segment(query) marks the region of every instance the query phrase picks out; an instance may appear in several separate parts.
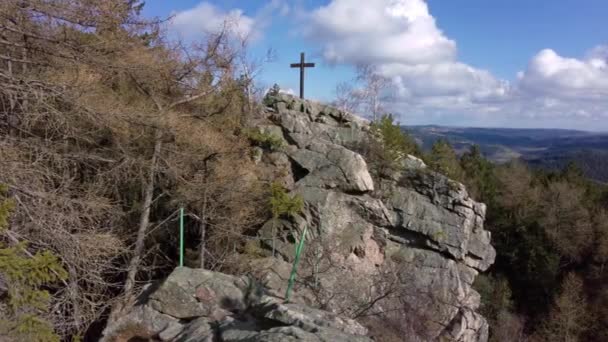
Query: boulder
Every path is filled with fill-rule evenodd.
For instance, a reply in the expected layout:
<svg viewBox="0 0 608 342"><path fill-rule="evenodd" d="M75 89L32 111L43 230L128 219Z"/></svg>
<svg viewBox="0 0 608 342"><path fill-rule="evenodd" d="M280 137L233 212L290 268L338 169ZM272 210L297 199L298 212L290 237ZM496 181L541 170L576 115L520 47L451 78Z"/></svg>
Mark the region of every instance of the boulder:
<svg viewBox="0 0 608 342"><path fill-rule="evenodd" d="M298 304L283 304L281 299L268 295L265 288L251 279L204 270L180 267L161 283L151 287L138 299L138 304L121 317L108 325L104 331L102 341L111 342L123 342L139 340L182 342L241 341L258 341L262 342L279 341L351 341L372 342L365 335L368 331L357 322L331 313Z"/></svg>
<svg viewBox="0 0 608 342"><path fill-rule="evenodd" d="M303 149L290 149L287 153L290 158L302 168L307 171L307 175L297 182L302 186L324 188L337 188L347 192L368 192L374 190L374 186L372 178L368 170L366 162L360 155L337 144L312 142Z"/></svg>

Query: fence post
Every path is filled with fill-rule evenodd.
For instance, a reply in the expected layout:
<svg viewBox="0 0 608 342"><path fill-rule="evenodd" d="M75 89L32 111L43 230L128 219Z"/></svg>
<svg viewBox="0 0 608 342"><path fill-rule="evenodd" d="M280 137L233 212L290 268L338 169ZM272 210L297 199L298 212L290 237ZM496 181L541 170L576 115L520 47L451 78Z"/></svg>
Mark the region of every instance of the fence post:
<svg viewBox="0 0 608 342"><path fill-rule="evenodd" d="M184 266L184 207L180 208L179 227L179 266L182 267Z"/></svg>
<svg viewBox="0 0 608 342"><path fill-rule="evenodd" d="M291 290L295 281L296 271L297 271L297 267L304 244L307 231L307 226L305 226L300 240L296 248L296 252L294 261L289 279L285 297L285 301L288 302L291 294Z"/></svg>

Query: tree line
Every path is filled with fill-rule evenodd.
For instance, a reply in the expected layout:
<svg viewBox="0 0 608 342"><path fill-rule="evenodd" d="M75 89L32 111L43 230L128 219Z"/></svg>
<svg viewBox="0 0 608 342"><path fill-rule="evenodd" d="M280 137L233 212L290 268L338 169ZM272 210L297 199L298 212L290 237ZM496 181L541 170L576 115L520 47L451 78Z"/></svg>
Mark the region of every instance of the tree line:
<svg viewBox="0 0 608 342"><path fill-rule="evenodd" d="M413 138L403 131L392 115L384 115L372 123L372 130L380 139L368 141L357 149L365 156L373 175L381 176L403 167L401 162L408 153L423 159L430 169L464 184L472 198L487 205L485 228L492 232L492 243L497 252L496 262L489 271L477 277L474 287L480 292L482 303L480 310L490 323L490 341L608 341L608 187L585 177L580 168L573 162L556 171L532 168L517 159L505 164L495 164L484 158L477 145L459 156L447 140L438 140L427 153L418 147Z"/></svg>
<svg viewBox="0 0 608 342"><path fill-rule="evenodd" d="M584 177L580 169L572 162L559 171L545 171L531 168L518 161L496 166L484 158L475 146L458 158L448 142L439 140L425 157L430 167L464 183L474 199L488 205L485 227L492 232L492 243L497 251L496 261L488 273L478 276L475 286L482 295L482 312L489 321L492 341L604 341L608 339L608 273L605 266L608 259L608 188Z"/></svg>

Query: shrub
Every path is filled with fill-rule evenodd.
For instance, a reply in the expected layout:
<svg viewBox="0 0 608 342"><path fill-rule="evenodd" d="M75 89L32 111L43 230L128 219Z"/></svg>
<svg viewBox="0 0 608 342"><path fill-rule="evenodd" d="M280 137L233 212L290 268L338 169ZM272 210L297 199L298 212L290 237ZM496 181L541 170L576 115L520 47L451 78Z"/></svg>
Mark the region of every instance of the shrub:
<svg viewBox="0 0 608 342"><path fill-rule="evenodd" d="M303 201L302 197L298 195L290 196L282 185L277 182L273 182L271 185L270 209L273 218L272 225L272 255L275 256L276 246L276 223L279 217L284 216L293 217L302 211L303 205Z"/></svg>
<svg viewBox="0 0 608 342"><path fill-rule="evenodd" d="M292 217L300 213L303 207L303 201L302 197L298 195L290 196L285 188L280 184L274 181L271 185L271 194L270 203L271 211L273 218L277 219L284 215Z"/></svg>
<svg viewBox="0 0 608 342"><path fill-rule="evenodd" d="M246 131L246 136L251 142L253 144L262 148L267 149L274 151L281 149L283 146L283 142L281 138L271 133L262 132L258 129L254 129Z"/></svg>
<svg viewBox="0 0 608 342"><path fill-rule="evenodd" d="M402 130L398 123L394 122L394 117L390 114L386 114L376 122L371 123L372 137L363 143L352 147L364 156L374 174L378 176L385 176L393 170L399 169L402 160L409 154L416 155L420 155L420 151L415 141Z"/></svg>

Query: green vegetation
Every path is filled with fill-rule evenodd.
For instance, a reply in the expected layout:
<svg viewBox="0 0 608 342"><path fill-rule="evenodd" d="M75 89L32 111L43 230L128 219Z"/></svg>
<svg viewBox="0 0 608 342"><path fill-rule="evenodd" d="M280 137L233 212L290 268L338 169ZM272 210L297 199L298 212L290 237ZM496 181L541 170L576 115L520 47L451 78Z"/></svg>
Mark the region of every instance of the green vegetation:
<svg viewBox="0 0 608 342"><path fill-rule="evenodd" d="M0 337L26 341L57 342L61 339L54 331L52 324L45 318L51 298L49 292L42 287L51 284L57 281L66 279L67 275L60 262L55 255L48 251L38 251L32 255L27 253L27 245L23 242L9 247L0 241L0 281L4 282L7 288L7 304L4 308L0 308ZM14 206L12 201L6 198L6 188L0 185L0 235L4 234L8 226L8 217Z"/></svg>
<svg viewBox="0 0 608 342"><path fill-rule="evenodd" d="M303 200L301 196L297 195L290 196L285 188L280 184L274 181L271 185L271 195L269 203L270 205L272 215L274 219L278 219L279 217L284 216L292 217L300 213L303 207Z"/></svg>
<svg viewBox="0 0 608 342"><path fill-rule="evenodd" d="M262 132L258 129L251 129L246 131L246 135L251 142L253 144L262 148L274 151L281 149L283 146L283 140L279 137L271 133Z"/></svg>
<svg viewBox="0 0 608 342"><path fill-rule="evenodd" d="M445 140L438 140L432 147L431 152L426 156L425 161L430 168L454 180L462 181L463 177L463 171L458 158L451 145Z"/></svg>
<svg viewBox="0 0 608 342"><path fill-rule="evenodd" d="M275 256L276 248L276 225L279 218L283 216L292 217L301 212L303 207L303 200L301 196L297 195L290 196L285 188L277 182L273 182L271 185L271 194L269 202L273 220L272 225L272 255Z"/></svg>
<svg viewBox="0 0 608 342"><path fill-rule="evenodd" d="M406 154L420 155L419 147L411 137L404 133L399 123L395 121L393 114L385 114L377 121L372 123L371 128L380 138L383 144L382 154L381 158L390 163L394 163L405 157Z"/></svg>
<svg viewBox="0 0 608 342"><path fill-rule="evenodd" d="M268 105L272 103L273 99L271 98L277 96L280 94L280 90L281 90L279 85L275 83L268 91L266 95L263 99L263 103L264 105Z"/></svg>
<svg viewBox="0 0 608 342"><path fill-rule="evenodd" d="M371 127L374 136L371 139L352 147L364 156L373 174L377 176L388 175L393 171L398 170L402 167L402 162L408 154L420 157L421 153L419 147L411 137L401 129L399 123L395 121L394 116L390 114L384 114L377 122L372 122Z"/></svg>

